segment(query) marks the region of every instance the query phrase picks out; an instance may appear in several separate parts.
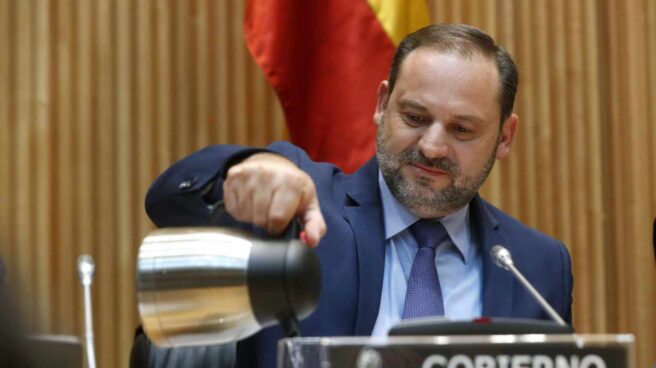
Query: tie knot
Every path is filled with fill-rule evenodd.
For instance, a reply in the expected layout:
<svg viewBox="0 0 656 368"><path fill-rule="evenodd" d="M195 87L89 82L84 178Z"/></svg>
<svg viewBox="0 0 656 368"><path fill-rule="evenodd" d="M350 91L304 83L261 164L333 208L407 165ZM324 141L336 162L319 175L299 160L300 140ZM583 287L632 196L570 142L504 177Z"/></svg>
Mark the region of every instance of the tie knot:
<svg viewBox="0 0 656 368"><path fill-rule="evenodd" d="M444 227L439 221L431 220L419 220L410 227L411 232L415 238L420 249L425 247L429 247L435 249L438 245L449 237L448 233Z"/></svg>

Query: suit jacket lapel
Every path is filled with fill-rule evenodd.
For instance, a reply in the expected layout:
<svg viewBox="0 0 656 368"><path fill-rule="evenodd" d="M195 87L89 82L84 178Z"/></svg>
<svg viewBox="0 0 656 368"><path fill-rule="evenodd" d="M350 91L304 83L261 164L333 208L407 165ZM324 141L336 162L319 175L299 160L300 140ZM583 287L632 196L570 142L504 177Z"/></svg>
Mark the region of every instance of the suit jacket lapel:
<svg viewBox="0 0 656 368"><path fill-rule="evenodd" d="M358 293L358 305L355 331L355 335L369 335L373 329L378 314L382 290L385 253L383 212L378 183L378 166L374 158L354 174L346 185L346 197L344 205L345 216L351 227L354 234L357 249L359 286Z"/></svg>
<svg viewBox="0 0 656 368"><path fill-rule="evenodd" d="M474 231L474 238L481 248L482 252L483 266L483 316L498 317L512 317L513 281L512 276L509 271L504 270L496 265L491 258L490 251L493 246L497 244L504 245L512 254L512 245L506 242L499 228L499 223L486 207L485 202L477 195L471 202L471 218Z"/></svg>

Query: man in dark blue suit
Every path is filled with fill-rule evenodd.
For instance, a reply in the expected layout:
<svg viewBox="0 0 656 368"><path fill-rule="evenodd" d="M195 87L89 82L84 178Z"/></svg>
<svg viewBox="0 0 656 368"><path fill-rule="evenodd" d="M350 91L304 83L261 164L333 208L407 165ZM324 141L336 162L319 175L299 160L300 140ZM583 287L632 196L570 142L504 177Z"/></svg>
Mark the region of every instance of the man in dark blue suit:
<svg viewBox="0 0 656 368"><path fill-rule="evenodd" d="M159 227L205 225L210 223L208 207L222 199L228 212L236 219L279 235L295 217L301 219L305 232L304 241L315 248L322 265L322 293L317 311L300 324L305 336L384 335L391 326L406 316L406 291L414 278L415 260L422 245L415 237L414 223L430 221L444 229L446 237L430 249L437 255L431 263L437 280L438 314L459 320L481 316L549 319L543 310L507 272L495 266L490 257L491 246L501 244L511 251L517 267L567 322L571 321L572 285L570 257L563 244L525 226L480 198L477 193L497 160L508 156L519 118L512 113L518 80L516 67L510 55L481 30L465 25L434 25L410 34L398 47L388 79L379 85L374 120L377 125L377 156L352 175L346 175L331 164L313 162L301 149L288 143L276 143L263 149L224 145L208 147L176 163L158 178L146 197L147 214ZM237 352L239 366L274 366L277 339L282 336L279 327L271 327L240 343Z"/></svg>

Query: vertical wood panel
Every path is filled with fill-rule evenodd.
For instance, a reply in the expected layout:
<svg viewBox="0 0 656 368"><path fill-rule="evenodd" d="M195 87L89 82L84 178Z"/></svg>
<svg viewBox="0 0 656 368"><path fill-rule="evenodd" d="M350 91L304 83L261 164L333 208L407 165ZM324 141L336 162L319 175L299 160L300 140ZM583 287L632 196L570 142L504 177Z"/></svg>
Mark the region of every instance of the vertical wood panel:
<svg viewBox="0 0 656 368"><path fill-rule="evenodd" d="M93 192L94 244L94 254L96 255L97 295L99 301L98 326L103 333L98 336L97 344L106 348L97 355L109 366L118 366L115 353L118 349L115 339L117 330L116 295L117 276L114 269L116 253L114 250L116 246L116 196L115 185L116 165L114 153L115 141L115 96L113 92L115 87L115 69L113 48L114 42L114 18L113 0L104 0L96 2L95 22L96 32L93 52L95 73L93 82L95 99L93 109L96 130L92 138L98 161L93 163L93 175L95 183Z"/></svg>
<svg viewBox="0 0 656 368"><path fill-rule="evenodd" d="M171 41L173 37L171 22L171 9L165 1L156 1L155 7L156 7L155 25L156 41L155 48L159 61L156 65L157 73L155 82L156 82L157 99L155 109L155 116L157 127L156 131L158 148L156 154L157 166L157 171L161 171L171 163L173 159L171 150L172 142L172 125L175 117L173 107L174 105L172 89L172 75L175 75L172 64L172 60L173 50L171 46Z"/></svg>
<svg viewBox="0 0 656 368"><path fill-rule="evenodd" d="M209 145L209 138L208 101L209 97L208 94L209 90L208 81L209 70L208 59L209 55L208 46L208 41L209 37L208 30L209 26L208 24L209 10L207 0L195 0L194 23L194 27L196 35L193 40L195 44L196 61L194 79L196 80L195 101L195 108L197 111L197 116L195 119L198 123L194 145L196 147Z"/></svg>
<svg viewBox="0 0 656 368"><path fill-rule="evenodd" d="M550 140L551 144L550 151L551 160L555 163L553 167L554 182L552 191L554 200L553 204L554 230L567 244L571 244L572 237L571 230L572 222L576 220L571 216L573 210L568 206L572 203L570 192L574 184L570 179L568 168L572 163L572 154L569 149L568 141L572 139L573 123L567 113L568 102L573 98L572 89L568 87L568 82L575 84L580 82L577 75L572 72L571 68L566 67L567 61L567 52L565 48L571 38L566 34L564 0L550 1L548 5L551 16L550 20L548 49L551 57L549 61L550 67L549 82L553 87L550 92L551 105L547 107L553 112L552 119L544 121L553 131L553 136Z"/></svg>
<svg viewBox="0 0 656 368"><path fill-rule="evenodd" d="M175 58L175 69L174 73L175 79L174 95L176 110L176 122L175 120L177 143L176 158L180 158L191 151L191 142L190 135L194 132L190 129L193 125L193 122L189 121L190 113L190 86L191 82L189 78L190 72L188 65L190 63L189 56L188 25L189 21L188 14L188 3L184 1L173 1L175 7L174 11L175 15L174 30Z"/></svg>
<svg viewBox="0 0 656 368"><path fill-rule="evenodd" d="M625 164L629 171L625 181L626 186L625 199L629 207L627 212L631 221L627 222L623 239L624 243L638 245L627 249L622 249L623 253L628 253L622 268L627 274L626 284L622 285L628 290L628 298L622 300L620 312L629 315L628 324L622 328L633 330L645 337L636 342L640 351L654 350L656 318L654 311L654 299L647 299L654 296L656 287L653 282L651 289L643 288L638 280L656 280L656 272L653 265L642 261L652 257L649 239L645 239L642 234L648 234L652 231L653 209L649 207L649 200L654 190L646 179L650 172L648 144L634 144L649 136L649 127L655 123L649 120L647 104L654 104L654 100L649 102L647 85L649 73L647 62L648 43L654 43L654 34L647 35L645 4L637 1L629 1L622 4L626 7L626 20L627 29L625 42L627 54L625 78L628 84L628 110L625 116L632 123L628 126L618 121L617 123L628 129L627 140L623 142L629 152Z"/></svg>
<svg viewBox="0 0 656 368"><path fill-rule="evenodd" d="M261 70L252 61L244 45L242 31L244 1L178 0L111 1L37 0L0 0L0 56L0 251L8 267L9 279L19 287L26 314L35 322L28 327L37 332L82 334L82 300L74 269L78 254L92 253L98 266L93 298L99 365L103 367L127 366L132 330L138 324L134 291L135 256L140 239L153 227L143 210L143 196L155 176L174 161L209 143L232 143L260 145L287 137L282 109ZM634 332L638 338L638 367L656 362L653 306L656 302L655 270L651 248L651 223L656 213L656 51L656 2L648 0L571 1L429 0L430 11L435 22L467 22L486 30L513 54L520 68L520 86L516 108L521 120L511 156L497 166L481 193L520 220L566 242L572 254L575 274L575 324L579 332Z"/></svg>
<svg viewBox="0 0 656 368"><path fill-rule="evenodd" d="M652 66L656 65L656 46L654 42L647 42L648 58L648 64L650 67L648 73L649 86L648 87L649 92L647 96L649 112L648 121L656 122L656 69ZM646 12L647 20L647 36L648 40L653 40L656 33L656 2L652 1L647 3L647 8ZM656 164L656 148L654 144L650 145L651 153L650 158L652 171L651 172L650 188L656 188ZM656 126L650 124L651 132L649 137L651 142L656 142ZM656 191L651 190L651 208L656 208ZM653 210L651 214L656 218L656 210Z"/></svg>
<svg viewBox="0 0 656 368"><path fill-rule="evenodd" d="M17 44L22 46L15 49L16 61L16 114L15 118L16 126L15 135L12 139L15 143L12 148L13 154L9 157L15 157L15 163L13 175L14 181L12 187L16 189L15 226L15 237L16 265L16 270L29 270L33 267L34 239L32 226L33 220L31 211L32 205L32 166L33 146L31 135L33 128L33 120L34 78L33 67L34 61L33 52L34 48L33 39L33 14L31 1L22 1L17 4L16 12L17 24L24 25L17 29ZM30 272L22 272L19 285L23 297L22 301L24 310L31 316L35 317L35 313L34 273Z"/></svg>
<svg viewBox="0 0 656 368"><path fill-rule="evenodd" d="M248 110L248 106L247 63L244 62L247 53L243 43L241 34L242 30L243 7L234 3L230 4L232 16L229 20L230 27L227 34L231 35L229 45L230 46L229 53L232 57L229 72L232 77L232 104L238 117L248 120L250 114ZM249 144L249 125L242 122L230 124L230 127L233 132L232 137L235 143L244 144Z"/></svg>
<svg viewBox="0 0 656 368"><path fill-rule="evenodd" d="M651 1L646 4L645 48L647 52L647 70L648 90L645 96L648 109L648 114L645 121L650 129L649 140L647 145L651 152L649 170L650 175L649 186L650 202L649 207L645 209L649 220L656 222L656 191L652 189L656 187L656 127L654 123L656 119L656 45L654 41L656 37L656 2ZM656 345L656 329L648 327L656 325L656 313L653 312L656 299L656 288L652 282L652 287L643 287L638 291L642 297L639 307L644 321L640 335L643 340L640 351L648 350L643 354L649 358L643 359L646 365L656 362L656 349L652 348ZM656 267L650 267L648 261L642 260L640 264L647 275L651 275L651 280L656 280ZM646 249L642 248L645 259L651 260L649 253L649 241L641 240L641 244L646 244ZM653 244L655 254L656 252L656 244Z"/></svg>
<svg viewBox="0 0 656 368"><path fill-rule="evenodd" d="M473 8L471 17L476 20L471 22L467 21L467 23L488 31L491 36L499 43L503 43L506 48L512 55L514 44L508 44L513 41L511 34L506 32L514 27L513 22L497 23L501 13L505 12L507 9L500 5L495 1L484 1L477 1ZM512 194L505 185L508 175L516 164L512 158L501 161L497 161L493 170L488 179L481 190L481 195L487 198L497 198L498 200L506 202Z"/></svg>
<svg viewBox="0 0 656 368"><path fill-rule="evenodd" d="M610 60L609 66L609 86L607 98L609 103L611 119L609 123L610 139L609 155L611 164L608 169L610 174L612 195L612 211L615 215L615 222L611 223L612 240L613 244L623 244L626 240L626 222L630 220L628 211L629 207L624 205L626 189L625 182L628 168L626 164L628 159L624 145L626 141L626 127L616 123L627 118L626 107L628 102L626 94L628 86L622 75L621 66L627 56L624 51L624 40L620 35L626 31L624 21L622 4L615 2L606 14L610 32L609 33L608 55ZM628 282L628 273L621 270L626 263L626 253L619 248L611 248L611 267L616 281L613 285L614 298L613 303L613 320L611 328L617 330L628 325L629 316L622 309L623 300L628 300L628 290L625 286Z"/></svg>
<svg viewBox="0 0 656 368"><path fill-rule="evenodd" d="M74 107L75 111L74 122L75 141L74 152L76 165L74 174L76 194L75 207L76 219L75 234L78 240L73 247L75 254L90 254L95 256L94 237L94 225L93 210L95 206L93 195L98 189L95 185L92 169L96 158L92 134L96 125L93 121L94 117L92 107L92 81L94 73L92 66L92 44L96 29L92 27L95 11L93 2L79 2L74 7L76 20L75 29L76 41L75 39L74 84L75 92ZM74 308L78 317L74 330L80 336L83 332L83 324L79 318L82 314L82 297L77 291L75 301ZM93 295L94 315L100 315L98 291L98 280L96 280ZM94 330L99 332L97 342L106 332L100 329L99 317L94 319ZM97 356L102 362L102 353L99 349Z"/></svg>
<svg viewBox="0 0 656 368"><path fill-rule="evenodd" d="M55 112L53 123L55 151L52 156L56 172L62 175L55 175L56 180L54 185L56 189L53 204L57 218L53 248L57 250L56 255L56 269L54 290L55 300L65 300L74 301L75 272L72 272L76 255L73 248L74 242L74 228L75 214L73 210L74 198L74 179L72 175L74 164L73 146L74 142L72 121L74 96L72 92L72 77L75 72L71 66L72 62L72 9L70 1L61 1L56 8L54 39L54 47L53 51L56 65L54 83L53 107ZM69 334L77 334L75 328L76 308L64 307L59 303L54 303L56 329Z"/></svg>
<svg viewBox="0 0 656 368"><path fill-rule="evenodd" d="M491 27L496 28L499 33L499 37L497 41L503 45L511 55L517 55L518 46L518 41L514 36L517 32L518 26L513 15L514 9L511 2L503 1L499 3L495 1L491 7L499 7L497 16L498 20L492 15L495 19L487 21ZM520 179L524 175L517 159L517 155L512 156L503 163L500 167L502 171L501 191L500 195L504 204L506 209L512 213L519 213L521 206L519 191L513 190L509 183L518 183ZM518 128L520 131L524 130L524 122L520 119ZM520 70L520 86L522 82L521 69Z"/></svg>
<svg viewBox="0 0 656 368"><path fill-rule="evenodd" d="M583 43L582 39L583 31L580 19L581 14L580 3L572 2L568 4L567 14L569 14L567 33L571 38L571 42L567 42L568 52L567 64L571 71L566 74L568 80L564 82L572 87L569 88L571 95L566 102L567 113L562 130L571 132L572 136L568 143L568 148L573 154L571 163L563 162L570 176L571 196L565 204L574 226L579 230L572 233L569 239L564 239L567 244L580 244L571 250L574 266L590 268L589 261L592 257L586 256L592 252L591 244L587 238L588 219L585 207L578 205L578 201L574 201L570 198L579 198L594 199L587 196L588 188L596 183L588 180L588 174L582 177L578 174L586 172L585 157L589 141L586 137L586 118L584 114L584 95L581 88L585 85L585 76L583 71L582 58ZM590 274L576 274L577 285L583 285L587 287L576 287L574 298L580 301L581 308L589 309L592 304L592 296L589 292ZM591 319L595 316L591 313L582 316L577 323L582 328L591 328ZM567 161L572 158L564 157Z"/></svg>
<svg viewBox="0 0 656 368"><path fill-rule="evenodd" d="M219 108L217 99L219 86L218 66L219 58L217 47L220 41L218 38L220 34L219 28L220 26L217 21L219 2L212 1L208 1L206 10L207 34L205 41L207 64L206 66L207 70L203 78L207 86L207 95L206 99L207 107L206 121L207 127L207 141L212 143L216 142L217 130L219 124L218 120L218 114Z"/></svg>
<svg viewBox="0 0 656 368"><path fill-rule="evenodd" d="M429 2L429 7L432 21L436 23L441 23L446 22L446 9L444 0L434 0Z"/></svg>
<svg viewBox="0 0 656 368"><path fill-rule="evenodd" d="M566 48L566 58L567 72L562 75L565 79L560 89L569 85L569 97L563 105L566 111L565 116L561 116L560 128L564 138L568 138L568 131L570 135L566 143L571 156L565 156L561 158L561 164L570 178L568 182L569 188L562 188L572 194L563 203L568 214L568 220L579 231L574 231L564 240L566 244L580 244L580 248L574 249L570 246L570 252L573 258L573 267L587 261L588 257L579 257L579 250L584 249L585 253L589 252L588 242L585 235L587 226L585 208L577 204L572 198L586 198L586 178L581 178L578 173L585 172L584 157L588 143L584 131L586 121L583 110L584 105L581 88L585 83L585 77L582 64L582 55L583 43L581 37L583 33L580 20L581 9L579 2L565 2L565 9L566 14L564 34L569 36L570 42L560 39ZM581 305L589 307L590 294L581 294L589 289L589 287L575 289L574 298L581 301ZM590 281L588 275L577 275L577 285L587 285ZM593 316L589 314L577 322L579 326L590 326L590 320Z"/></svg>
<svg viewBox="0 0 656 368"><path fill-rule="evenodd" d="M215 45L217 52L217 57L215 61L217 64L217 78L214 80L217 87L217 100L213 102L217 105L217 131L216 142L221 143L229 143L229 131L228 127L231 125L228 121L230 117L228 113L230 104L229 90L228 80L230 71L229 68L229 40L230 34L228 26L229 24L228 20L230 16L228 2L218 2L216 5L216 11L217 39Z"/></svg>
<svg viewBox="0 0 656 368"><path fill-rule="evenodd" d="M585 24L585 55L584 68L586 72L586 82L582 86L584 91L586 111L584 125L588 136L598 138L588 140L589 148L582 159L587 169L583 172L587 178L585 190L589 193L590 199L587 204L585 216L592 222L588 232L590 237L585 243L572 248L579 251L580 256L576 259L586 260L589 256L593 261L591 267L584 265L575 268L579 274L587 274L591 283L583 283L578 293L589 297L585 299L579 298L583 304L581 310L589 313L577 313L576 316L583 319L585 315L596 314L597 318L592 321L593 325L588 327L593 332L609 331L608 326L608 292L604 278L598 275L608 275L606 264L608 251L606 245L608 240L604 230L608 228L609 202L606 198L608 185L608 179L604 172L603 165L607 162L606 127L605 120L607 113L601 102L602 89L601 74L601 67L598 61L601 55L600 46L605 43L600 34L600 12L594 0L587 0L584 5L585 13L582 20Z"/></svg>
<svg viewBox="0 0 656 368"><path fill-rule="evenodd" d="M51 225L51 211L52 163L50 159L51 126L50 81L50 72L53 62L50 51L50 1L40 1L33 7L34 30L34 89L34 130L30 133L34 134L34 160L31 165L34 169L33 183L34 187L32 207L29 211L34 217L32 224L34 235L34 266L38 273L36 278L35 293L38 298L47 302L37 304L36 324L45 330L50 330L52 326L52 318L49 308L52 298L51 276L52 272L51 263L52 236Z"/></svg>
<svg viewBox="0 0 656 368"><path fill-rule="evenodd" d="M197 0L186 1L184 21L185 26L184 39L184 47L185 53L180 56L185 59L188 74L185 77L188 83L188 101L189 103L186 118L186 124L189 135L188 147L192 148L196 146L196 140L199 138L197 133L201 125L198 119L198 100L197 87L200 82L196 77L198 54L197 44L198 30L198 15L196 11Z"/></svg>
<svg viewBox="0 0 656 368"><path fill-rule="evenodd" d="M12 129L11 122L10 106L12 85L10 77L13 73L10 71L13 52L11 45L12 16L11 9L11 5L9 0L0 0L0 48L7 50L0 54L0 193L9 193L11 186L12 171L10 158L12 153L11 147ZM0 199L0 255L7 266L7 261L13 259L11 252L11 226L10 226L13 210L11 202L11 197L7 195L3 195ZM16 277L12 277L13 270L6 268L8 277L12 282Z"/></svg>
<svg viewBox="0 0 656 368"><path fill-rule="evenodd" d="M250 131L249 138L254 145L266 145L270 135L267 126L272 125L268 118L269 113L266 109L266 104L265 99L267 98L266 93L267 89L270 88L262 72L255 64L251 64L251 67L247 74L251 77L248 86L249 97L248 102L249 121L253 122Z"/></svg>
<svg viewBox="0 0 656 368"><path fill-rule="evenodd" d="M537 88L535 79L537 74L534 67L536 63L533 61L536 57L532 49L533 42L531 36L532 32L526 31L533 29L533 22L529 14L535 13L531 3L520 1L517 10L519 14L525 14L526 16L519 17L520 21L517 36L517 52L515 56L519 69L520 87L517 93L516 110L520 117L520 121L515 146L515 157L510 158L518 161L523 173L517 186L523 190L514 189L520 193L520 211L515 214L532 227L538 225L538 203L536 199L538 190L537 172L540 168L535 164L536 160L537 135L534 128L538 118L538 113L532 100L532 92Z"/></svg>
<svg viewBox="0 0 656 368"><path fill-rule="evenodd" d="M135 149L132 164L136 166L136 177L130 185L141 195L133 199L143 203L142 198L155 175L154 170L155 166L153 155L156 151L154 140L154 132L156 131L155 110L153 103L155 99L154 81L157 74L153 66L159 57L154 54L154 43L156 38L153 33L153 11L152 2L144 1L135 3L137 12L136 25L137 43L136 48L137 54L136 65L136 110L137 114L133 132L136 136L134 142ZM149 220L140 213L136 218L138 226L138 234L143 237L147 229L151 227ZM189 139L192 133L185 134L185 139ZM189 124L188 123L181 125L181 130Z"/></svg>
<svg viewBox="0 0 656 368"><path fill-rule="evenodd" d="M537 183L539 187L537 199L539 208L538 219L540 226L545 232L553 234L555 229L554 209L552 205L554 201L555 179L555 153L551 148L555 132L553 128L554 116L552 109L551 92L552 86L549 76L551 61L549 46L551 16L546 5L551 1L546 0L532 1L533 7L532 12L535 30L532 47L537 55L533 61L535 63L536 83L532 102L535 107L537 114L534 128L537 135L537 159L535 163L537 170Z"/></svg>
<svg viewBox="0 0 656 368"><path fill-rule="evenodd" d="M116 10L115 23L116 38L115 45L116 78L115 101L116 110L115 115L116 135L115 154L117 158L116 175L114 183L116 190L117 227L116 232L116 251L117 255L114 270L118 282L114 294L116 309L118 314L116 323L117 329L116 333L113 337L118 358L128 356L130 346L124 342L130 341L135 327L133 323L135 306L135 300L133 284L135 276L134 255L133 248L135 233L135 192L133 163L135 159L135 141L133 131L136 122L133 114L134 96L133 49L131 41L132 36L135 32L133 18L134 11L131 0L115 1ZM122 365L122 361L118 359L117 364Z"/></svg>

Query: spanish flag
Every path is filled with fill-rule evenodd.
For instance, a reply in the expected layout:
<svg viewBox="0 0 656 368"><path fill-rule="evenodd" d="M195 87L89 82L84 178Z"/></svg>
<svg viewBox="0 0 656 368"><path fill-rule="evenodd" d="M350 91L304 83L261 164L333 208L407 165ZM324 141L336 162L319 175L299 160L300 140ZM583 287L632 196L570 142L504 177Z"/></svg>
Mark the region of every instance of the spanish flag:
<svg viewBox="0 0 656 368"><path fill-rule="evenodd" d="M375 126L372 118L375 107L377 87L387 76L395 48L405 35L428 24L430 18L425 0L248 0L244 24L245 39L250 52L275 90L282 104L292 142L306 150L314 160L335 163L347 172L352 172L373 156L375 151Z"/></svg>

